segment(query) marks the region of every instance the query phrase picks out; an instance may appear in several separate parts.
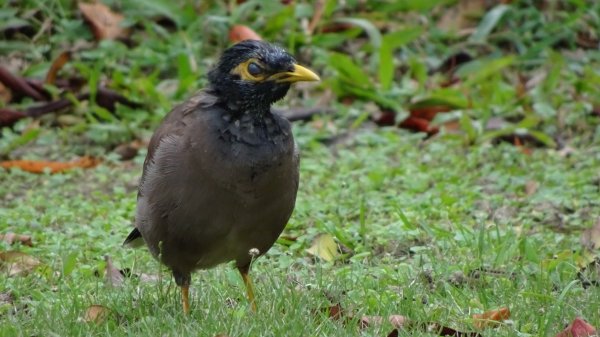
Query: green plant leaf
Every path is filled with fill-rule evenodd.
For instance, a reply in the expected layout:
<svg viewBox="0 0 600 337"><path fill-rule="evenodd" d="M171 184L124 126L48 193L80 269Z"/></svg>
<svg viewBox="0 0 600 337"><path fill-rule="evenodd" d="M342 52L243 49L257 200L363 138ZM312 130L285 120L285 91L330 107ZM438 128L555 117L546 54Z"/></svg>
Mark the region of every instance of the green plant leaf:
<svg viewBox="0 0 600 337"><path fill-rule="evenodd" d="M432 106L436 106L443 105L448 106L454 109L464 109L469 107L469 101L467 97L460 91L455 89L447 88L443 88L437 90L426 96L420 97L415 97L413 105L412 103L410 108L418 108Z"/></svg>
<svg viewBox="0 0 600 337"><path fill-rule="evenodd" d="M478 135L477 130L473 125L473 121L467 113L463 111L460 117L460 118L459 122L462 130L466 133L467 139L470 144L474 142Z"/></svg>
<svg viewBox="0 0 600 337"><path fill-rule="evenodd" d="M379 81L383 90L389 90L392 83L394 74L393 53L395 49L405 45L420 36L422 32L422 28L415 27L388 34L383 37L381 47L379 51L379 60L378 75Z"/></svg>
<svg viewBox="0 0 600 337"><path fill-rule="evenodd" d="M498 58L491 58L472 61L459 68L456 73L457 76L465 80L463 86L468 87L486 80L490 77L497 74L504 69L512 65L516 62L516 57L512 55Z"/></svg>
<svg viewBox="0 0 600 337"><path fill-rule="evenodd" d="M493 8L492 10L488 11L481 21L474 33L471 35L470 40L474 42L484 42L493 29L494 29L500 20L504 15L511 7L509 5L501 4Z"/></svg>
<svg viewBox="0 0 600 337"><path fill-rule="evenodd" d="M375 49L379 49L382 44L382 36L378 28L374 26L371 22L365 19L357 18L338 18L334 22L351 24L352 25L357 26L361 28L365 31L368 36L371 43Z"/></svg>
<svg viewBox="0 0 600 337"><path fill-rule="evenodd" d="M5 146L0 150L0 154L5 155L11 152L17 148L27 144L34 140L38 138L40 134L40 128L28 128L20 135L13 139Z"/></svg>
<svg viewBox="0 0 600 337"><path fill-rule="evenodd" d="M352 83L357 86L365 88L372 88L373 86L370 81L367 73L365 73L363 69L356 64L354 62L349 56L343 54L337 53L333 53L329 55L328 62L330 66L337 70L344 80L348 82Z"/></svg>
<svg viewBox="0 0 600 337"><path fill-rule="evenodd" d="M557 144L556 143L552 138L552 137L542 132L535 130L528 130L529 134L545 145L551 148L556 148Z"/></svg>

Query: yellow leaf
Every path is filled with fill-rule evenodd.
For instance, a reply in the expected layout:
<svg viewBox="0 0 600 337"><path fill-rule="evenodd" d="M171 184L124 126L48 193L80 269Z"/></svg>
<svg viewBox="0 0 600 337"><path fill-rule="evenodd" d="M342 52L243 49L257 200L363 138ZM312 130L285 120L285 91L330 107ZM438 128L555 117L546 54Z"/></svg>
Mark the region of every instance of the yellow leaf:
<svg viewBox="0 0 600 337"><path fill-rule="evenodd" d="M326 261L331 262L339 255L338 246L333 237L329 234L321 234L316 237L313 242L311 247L306 251L311 255L319 257Z"/></svg>

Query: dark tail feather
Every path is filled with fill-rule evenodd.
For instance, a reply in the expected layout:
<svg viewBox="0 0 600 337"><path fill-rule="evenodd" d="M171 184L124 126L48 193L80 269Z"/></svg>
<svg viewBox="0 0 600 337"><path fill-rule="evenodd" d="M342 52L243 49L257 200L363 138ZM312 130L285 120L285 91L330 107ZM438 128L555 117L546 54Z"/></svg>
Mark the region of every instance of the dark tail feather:
<svg viewBox="0 0 600 337"><path fill-rule="evenodd" d="M137 228L134 228L130 233L123 243L123 246L134 248L136 248L142 246L144 242L142 236L140 232Z"/></svg>

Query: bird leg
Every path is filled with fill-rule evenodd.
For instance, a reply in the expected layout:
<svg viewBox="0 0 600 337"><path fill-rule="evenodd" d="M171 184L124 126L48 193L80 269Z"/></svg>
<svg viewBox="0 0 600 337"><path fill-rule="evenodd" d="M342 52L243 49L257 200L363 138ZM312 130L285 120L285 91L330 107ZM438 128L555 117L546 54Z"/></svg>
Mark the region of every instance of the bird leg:
<svg viewBox="0 0 600 337"><path fill-rule="evenodd" d="M239 267L238 265L238 271L239 271L241 275L246 288L248 299L250 303L252 311L256 312L257 310L253 288L252 282L250 277L249 274L250 265L246 265L248 266Z"/></svg>
<svg viewBox="0 0 600 337"><path fill-rule="evenodd" d="M187 274L178 272L173 270L173 274L176 284L181 288L182 300L183 310L184 314L188 315L190 311L189 300L189 286L191 282L191 276L188 272Z"/></svg>

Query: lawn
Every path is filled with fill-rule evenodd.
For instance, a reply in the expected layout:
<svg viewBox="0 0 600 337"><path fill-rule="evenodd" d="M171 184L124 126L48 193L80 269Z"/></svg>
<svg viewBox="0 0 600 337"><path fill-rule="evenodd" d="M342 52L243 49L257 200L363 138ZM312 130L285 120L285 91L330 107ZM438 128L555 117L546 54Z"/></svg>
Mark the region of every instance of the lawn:
<svg viewBox="0 0 600 337"><path fill-rule="evenodd" d="M257 1L191 4L185 1L102 1L124 17L120 25L129 29L118 38L97 40L78 5L69 1L23 1L0 4L0 15L3 19L0 64L22 78L43 79L62 51L70 53L56 80L43 86L53 102L65 96L72 105L4 126L0 139L1 160L52 160L65 162L87 155L101 162L93 167L35 174L19 169L0 169L0 232L31 236L31 243L1 241L0 336L152 335L166 336L438 336L453 329L462 336L555 336L578 316L600 328L600 65L600 5L593 1L546 2L536 7L529 2L435 1L378 2L374 1L273 2L257 7ZM137 189L149 136L170 108L204 86L208 69L230 43L229 30L235 23L251 27L266 40L280 44L321 75L321 84L296 86L278 106L287 115L311 110L317 114L293 122L294 134L302 153L298 198L292 218L274 247L252 265L258 310L251 312L241 279L232 264L201 271L192 275L190 316L182 315L179 291L167 269L159 265L144 248L128 249L120 246L132 227ZM17 94L0 100L0 108L20 112L48 102ZM508 307L510 315L484 325L472 315ZM101 88L108 88L128 100L112 106L101 103ZM315 248L332 240L334 249L326 252ZM389 316L405 320L402 326L387 321ZM15 262L14 251L26 254Z"/></svg>

